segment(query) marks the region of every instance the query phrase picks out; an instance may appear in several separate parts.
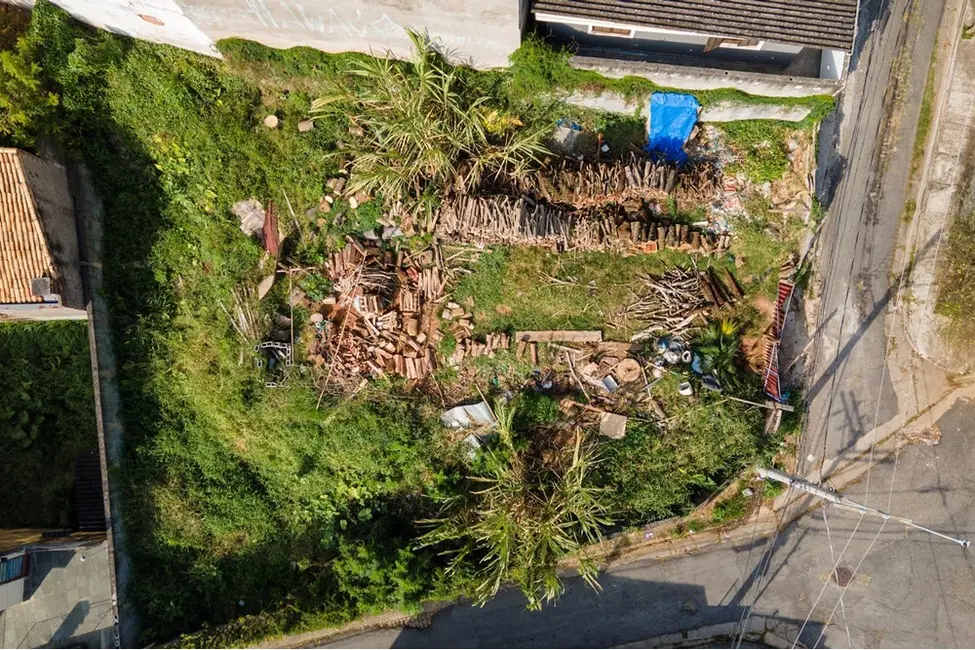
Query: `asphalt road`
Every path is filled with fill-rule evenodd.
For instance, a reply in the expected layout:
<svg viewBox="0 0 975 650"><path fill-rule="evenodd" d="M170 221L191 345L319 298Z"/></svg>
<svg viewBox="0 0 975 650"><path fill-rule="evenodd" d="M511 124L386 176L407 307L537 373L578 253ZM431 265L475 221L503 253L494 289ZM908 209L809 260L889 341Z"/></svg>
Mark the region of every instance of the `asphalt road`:
<svg viewBox="0 0 975 650"><path fill-rule="evenodd" d="M819 640L820 647L975 647L975 569L971 550L894 523L864 518L843 555L839 557L859 520L859 515L831 507L825 520L820 509L787 528L777 538L767 577L752 612L799 624L811 617L801 637L810 647ZM600 580L604 592L596 594L578 579L568 580L568 591L555 605L540 612L526 612L524 599L517 592L505 592L482 608L459 605L437 614L428 629L383 630L340 640L322 647L380 648L571 647L612 647L670 633L738 620L756 593L748 591L766 540L758 539L751 543L666 562L635 563L604 573ZM938 421L944 435L939 445L906 447L897 457L875 466L871 478L872 489L884 506L890 493L892 511L943 532L975 537L975 482L969 470L975 465L975 403L959 402ZM843 596L843 608L838 606L841 589L828 579L835 565L855 569L875 536L876 540ZM835 606L835 613L821 641L820 635ZM812 606L821 590L823 594L814 611Z"/></svg>
<svg viewBox="0 0 975 650"><path fill-rule="evenodd" d="M798 473L805 475L821 470L828 475L832 461L865 433L899 415L904 396L896 394L886 367L885 315L896 294L898 279L890 268L909 182L912 148L924 85L945 0L864 0L861 10L857 48L851 60L852 69L836 115L824 125L821 137L818 189L828 213L820 244L822 255L816 273L822 282L820 310L812 354L812 373L807 385L808 417Z"/></svg>

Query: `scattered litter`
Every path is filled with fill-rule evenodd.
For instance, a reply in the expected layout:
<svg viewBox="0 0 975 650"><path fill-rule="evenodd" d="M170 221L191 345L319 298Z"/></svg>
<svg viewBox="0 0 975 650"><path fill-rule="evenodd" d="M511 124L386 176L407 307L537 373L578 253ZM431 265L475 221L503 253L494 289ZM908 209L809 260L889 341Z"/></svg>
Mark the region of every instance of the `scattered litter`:
<svg viewBox="0 0 975 650"><path fill-rule="evenodd" d="M253 198L239 201L233 205L231 211L239 218L241 231L246 235L251 236L263 230L266 216L263 206L257 199Z"/></svg>
<svg viewBox="0 0 975 650"><path fill-rule="evenodd" d="M458 406L443 412L440 417L441 424L449 428L466 428L474 426L493 426L496 421L490 408L484 400L475 404Z"/></svg>
<svg viewBox="0 0 975 650"><path fill-rule="evenodd" d="M621 439L625 437L628 418L625 416L609 412L602 412L600 418L599 431L601 435L611 439Z"/></svg>
<svg viewBox="0 0 975 650"><path fill-rule="evenodd" d="M272 273L261 280L257 288L258 300L263 299L272 288L276 278L276 274Z"/></svg>
<svg viewBox="0 0 975 650"><path fill-rule="evenodd" d="M629 383L640 379L642 373L639 363L634 359L627 358L622 360L616 367L614 371L618 380L622 384Z"/></svg>

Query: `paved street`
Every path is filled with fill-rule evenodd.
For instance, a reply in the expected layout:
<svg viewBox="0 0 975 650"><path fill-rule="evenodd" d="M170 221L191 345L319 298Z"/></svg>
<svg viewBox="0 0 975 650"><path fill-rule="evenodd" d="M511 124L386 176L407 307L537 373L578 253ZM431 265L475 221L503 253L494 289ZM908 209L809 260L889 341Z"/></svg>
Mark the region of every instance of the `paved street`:
<svg viewBox="0 0 975 650"><path fill-rule="evenodd" d="M945 0L865 0L861 9L860 28L850 76L838 110L839 129L832 122L824 130L820 156L819 191L829 212L820 243L821 254L816 274L822 283L816 341L812 353L813 371L807 386L809 411L798 473L805 475L821 470L828 475L834 459L868 431L898 417L909 408L907 395L895 388L886 364L885 314L896 296L898 277L891 269L909 178L913 143L922 94Z"/></svg>

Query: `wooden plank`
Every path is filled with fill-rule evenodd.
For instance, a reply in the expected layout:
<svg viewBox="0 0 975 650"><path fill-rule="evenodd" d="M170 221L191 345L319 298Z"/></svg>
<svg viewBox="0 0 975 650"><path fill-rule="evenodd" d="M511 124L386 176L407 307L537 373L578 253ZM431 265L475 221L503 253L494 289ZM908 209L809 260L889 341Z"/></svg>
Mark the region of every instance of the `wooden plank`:
<svg viewBox="0 0 975 650"><path fill-rule="evenodd" d="M597 343L602 342L602 331L572 330L547 330L545 331L524 331L516 332L515 336L517 341L522 342L522 341L531 343L538 342L552 342Z"/></svg>

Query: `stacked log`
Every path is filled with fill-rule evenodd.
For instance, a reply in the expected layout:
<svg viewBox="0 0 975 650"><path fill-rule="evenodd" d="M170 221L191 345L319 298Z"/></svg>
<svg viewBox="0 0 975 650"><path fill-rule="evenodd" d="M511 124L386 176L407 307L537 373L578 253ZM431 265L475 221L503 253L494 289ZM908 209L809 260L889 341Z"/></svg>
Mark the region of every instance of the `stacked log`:
<svg viewBox="0 0 975 650"><path fill-rule="evenodd" d="M441 205L435 232L442 238L467 243L518 245L551 247L561 251L584 251L607 250L651 253L665 249L711 254L723 253L730 245L730 235L726 233L713 233L685 224L679 224L653 217L647 209L629 213L620 205L608 205L570 210L544 202L504 196L480 197L456 194Z"/></svg>

